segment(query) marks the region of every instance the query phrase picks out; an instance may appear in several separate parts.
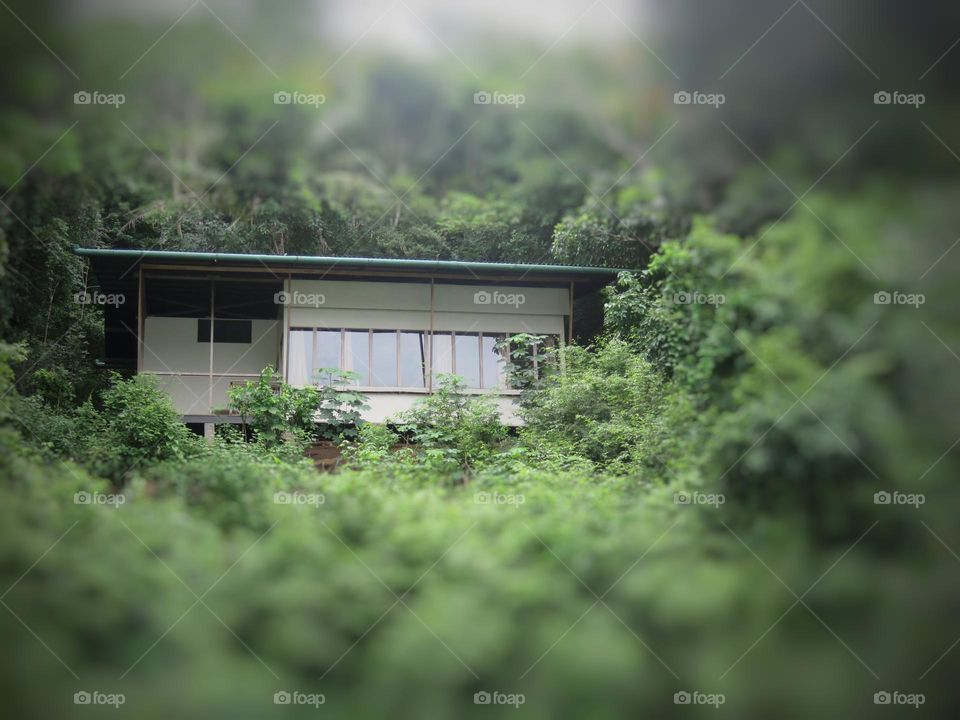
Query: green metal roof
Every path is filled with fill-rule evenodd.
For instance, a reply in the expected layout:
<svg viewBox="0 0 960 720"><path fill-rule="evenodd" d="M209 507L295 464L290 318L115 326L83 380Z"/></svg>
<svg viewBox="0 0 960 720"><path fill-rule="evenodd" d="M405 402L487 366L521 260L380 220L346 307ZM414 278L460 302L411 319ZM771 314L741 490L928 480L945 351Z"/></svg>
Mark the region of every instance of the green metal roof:
<svg viewBox="0 0 960 720"><path fill-rule="evenodd" d="M441 272L501 272L525 274L544 274L578 276L612 276L628 270L622 269L559 265L527 264L410 259L346 257L304 256L234 253L218 253L74 247L76 255L93 258L127 258L148 261L163 261L189 263L234 265L239 264L256 264L273 266L308 267L356 267L392 270L413 270Z"/></svg>

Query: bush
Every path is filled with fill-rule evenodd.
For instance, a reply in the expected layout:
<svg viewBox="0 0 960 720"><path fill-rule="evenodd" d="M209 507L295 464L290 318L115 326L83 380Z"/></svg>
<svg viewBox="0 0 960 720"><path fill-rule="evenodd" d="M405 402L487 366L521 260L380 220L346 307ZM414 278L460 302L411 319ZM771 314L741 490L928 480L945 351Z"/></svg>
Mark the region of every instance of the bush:
<svg viewBox="0 0 960 720"><path fill-rule="evenodd" d="M316 489L321 480L311 462L305 458L299 448L293 449L243 441L239 433L229 431L218 436L213 445L200 456L184 462L165 462L146 469L137 480L129 493L134 497L141 495L157 498L178 497L193 511L224 529L246 528L263 532L270 525L271 507L277 500L276 493L291 493ZM291 454L284 456L276 451L289 449Z"/></svg>
<svg viewBox="0 0 960 720"><path fill-rule="evenodd" d="M345 438L340 443L344 465L358 468L371 468L400 463L405 463L411 460L411 452L408 448L397 452L392 452L392 448L400 442L401 437L387 426L374 423L363 423L359 426L357 437L353 440Z"/></svg>
<svg viewBox="0 0 960 720"><path fill-rule="evenodd" d="M24 434L25 446L40 457L47 459L72 459L82 464L94 474L110 479L120 487L133 472L155 463L173 460L185 460L204 451L203 441L186 427L167 394L160 390L151 376L139 375L126 381L114 373L100 399L99 409L89 400L74 410L57 410L52 408L39 396L16 400Z"/></svg>
<svg viewBox="0 0 960 720"><path fill-rule="evenodd" d="M412 409L399 415L394 421L401 432L410 434L415 442L421 446L420 456L422 461L442 472L462 471L468 473L490 461L506 439L507 430L501 423L496 405L488 396L467 394L462 377L440 373L434 393L419 400Z"/></svg>
<svg viewBox="0 0 960 720"><path fill-rule="evenodd" d="M228 393L231 407L240 414L244 428L250 427L254 436L267 446L275 446L290 442L304 446L320 437L333 440L341 434L352 435L359 420L361 411L367 409L363 395L337 387L356 378L354 372L323 368L317 372L325 377L325 384L300 388L288 384L269 366L261 372L260 378L231 388Z"/></svg>
<svg viewBox="0 0 960 720"><path fill-rule="evenodd" d="M557 370L546 376L539 386L524 395L522 414L526 426L521 435L523 444L558 449L572 456L587 459L611 472L640 474L651 479L660 477L669 478L668 464L675 466L690 449L685 442L692 419L685 397L668 383L649 361L634 352L628 343L617 339L608 339L591 348L568 346L559 351L564 372Z"/></svg>

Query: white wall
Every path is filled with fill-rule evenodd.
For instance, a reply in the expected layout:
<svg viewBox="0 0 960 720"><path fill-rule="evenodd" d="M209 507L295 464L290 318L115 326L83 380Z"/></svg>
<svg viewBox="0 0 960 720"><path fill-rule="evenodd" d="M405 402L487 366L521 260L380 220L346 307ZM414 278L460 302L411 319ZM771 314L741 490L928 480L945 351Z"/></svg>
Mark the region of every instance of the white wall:
<svg viewBox="0 0 960 720"><path fill-rule="evenodd" d="M150 317L145 319L143 367L145 371L192 373L209 373L210 343L197 341L197 318ZM259 373L267 364L278 365L278 354L280 327L280 320L252 320L251 343L214 343L214 373Z"/></svg>
<svg viewBox="0 0 960 720"><path fill-rule="evenodd" d="M430 326L430 284L296 279L287 281L288 316L291 327L308 327L428 330ZM563 318L569 311L569 289L498 285L494 286L438 284L434 285L434 330L488 332L562 334Z"/></svg>
<svg viewBox="0 0 960 720"><path fill-rule="evenodd" d="M214 343L212 402L209 373L210 369L210 343L197 341L197 318L145 317L145 319L143 363L142 372L163 373L157 376L158 384L170 395L177 410L186 415L209 415L214 408L226 406L227 390L231 381L241 381L244 374L258 374L267 365L279 366L279 346L282 323L278 320L252 320L251 343Z"/></svg>
<svg viewBox="0 0 960 720"><path fill-rule="evenodd" d="M365 393L370 410L363 414L363 419L370 422L381 423L402 411L411 409L417 400L426 397L426 393L378 392ZM500 412L501 421L507 425L516 426L522 424L517 414L516 395L493 396L494 402Z"/></svg>

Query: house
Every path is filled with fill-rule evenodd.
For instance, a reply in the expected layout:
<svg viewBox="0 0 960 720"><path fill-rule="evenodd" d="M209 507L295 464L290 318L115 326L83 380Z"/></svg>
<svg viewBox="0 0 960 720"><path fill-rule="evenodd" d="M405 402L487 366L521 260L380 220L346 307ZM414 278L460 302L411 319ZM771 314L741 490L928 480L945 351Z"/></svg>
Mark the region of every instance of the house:
<svg viewBox="0 0 960 720"><path fill-rule="evenodd" d="M303 386L317 381L317 368L335 367L357 373L356 388L368 396L367 421L381 422L433 390L439 372L463 376L470 392L494 395L505 423L516 424L515 392L504 383L504 357L496 342L502 337L523 333L546 335L548 343L566 343L574 334L573 318L596 299L597 290L614 279L617 270L582 267L395 259L237 254L78 248L74 252L89 259L92 281L79 300L103 305L105 320L105 364L155 376L187 423L201 425L210 433L214 424L239 420L223 411L231 385L256 378L270 364L292 385Z"/></svg>

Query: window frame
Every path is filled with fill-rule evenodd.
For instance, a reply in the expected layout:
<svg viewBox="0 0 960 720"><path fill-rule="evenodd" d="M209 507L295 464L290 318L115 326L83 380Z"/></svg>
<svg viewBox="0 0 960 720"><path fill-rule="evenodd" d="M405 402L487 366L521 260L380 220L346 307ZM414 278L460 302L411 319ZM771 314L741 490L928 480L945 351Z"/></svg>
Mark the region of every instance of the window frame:
<svg viewBox="0 0 960 720"><path fill-rule="evenodd" d="M329 327L296 325L288 328L284 341L289 346L291 332L311 331L312 364L317 359L319 332L334 332L339 334L339 368L343 371L347 356L347 333L367 333L366 359L367 363L368 383L373 382L374 352L374 333L393 334L395 359L392 385L357 384L354 388L370 392L387 392L432 393L435 385L434 367L435 363L434 352L439 348L435 338L442 337L449 340L450 361L449 365L451 374L457 375L457 337L473 337L476 341L478 383L477 387L467 387L469 393L515 394L519 391L510 387L504 375L497 374L497 385L490 387L486 386L485 378L484 337L494 338L494 344L509 336L507 332L461 331L436 331L405 328L392 329L384 328ZM404 333L425 338L424 362L420 363L423 377L423 385L402 385L402 347L401 338ZM289 378L291 359L288 354L285 376ZM536 345L534 351L534 366L537 367ZM509 356L504 357L499 353L506 364L510 363ZM311 381L315 371L311 368Z"/></svg>
<svg viewBox="0 0 960 720"><path fill-rule="evenodd" d="M212 336L213 344L236 344L249 345L253 343L253 320L244 318L226 318L216 317L211 321L210 317L197 318L197 342L201 344L209 344ZM238 334L245 339L232 339L228 336L237 329L243 330Z"/></svg>

